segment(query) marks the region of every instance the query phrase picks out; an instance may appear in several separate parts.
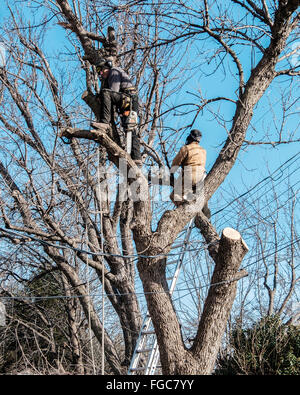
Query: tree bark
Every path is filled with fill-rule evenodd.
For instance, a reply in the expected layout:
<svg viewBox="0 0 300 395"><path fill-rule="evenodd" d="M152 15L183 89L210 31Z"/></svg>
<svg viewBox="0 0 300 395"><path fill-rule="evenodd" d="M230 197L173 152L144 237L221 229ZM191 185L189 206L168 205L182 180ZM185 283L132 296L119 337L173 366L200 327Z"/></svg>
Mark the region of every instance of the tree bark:
<svg viewBox="0 0 300 395"><path fill-rule="evenodd" d="M249 249L238 232L230 228L225 228L220 241L218 251L215 257L216 264L207 298L205 303L196 338L192 348L188 350L184 344L181 333L181 329L174 309L165 278L165 259L142 259L138 264L139 273L144 286L145 295L160 349L160 357L163 373L172 375L179 374L210 374L212 370L236 293L237 281L248 273L238 270L244 256Z"/></svg>
<svg viewBox="0 0 300 395"><path fill-rule="evenodd" d="M130 214L134 219L134 227L129 225L129 218L120 214L126 212L126 206L119 207L116 203L117 219L111 217L108 207L108 218L103 220L100 228L90 220L86 205L82 202L83 198L63 168L57 164L54 169L52 160L35 128L29 105L9 79L3 68L0 76L23 118L29 134L4 122L5 127L36 151L66 184L65 194L77 208L87 232L89 246L94 253L101 250L99 238L105 239L107 252L111 254L106 260L111 271L106 270L104 282L101 276L102 262L96 259L87 265L94 268L108 295L109 300L117 313L122 327L125 344L125 363L127 363L133 350L140 320L138 303L134 286L134 265L126 258L114 256L120 253L116 235L119 228L122 236L133 237L135 248L123 242L123 252L149 255L149 258L140 257L138 267L148 306L156 331L164 374L210 374L212 370L236 292L237 280L247 273L238 271L247 248L238 232L227 227L220 238L212 224L202 215L198 205L184 204L175 209L164 212L159 221L156 230L152 232L152 216L150 199L134 202L130 208ZM245 84L243 67L235 51L236 45L230 46L226 30L209 27L208 6L203 27L197 24L198 34L207 34L214 38L233 59L238 69L239 81L235 112L227 140L205 181L206 200L212 196L232 169L245 138L255 106L278 73L275 68L290 33L295 26L295 21L291 24L292 15L299 5L299 0L279 0L273 21L251 2L247 6L238 0L237 4L249 10L252 6L262 22L265 18L270 34L270 45L265 49L260 45L262 57L252 71L249 79ZM169 292L166 277L166 257L150 257L162 254L167 255L177 235L197 213L196 223L207 243L210 255L216 264L194 344L189 350L183 342L181 330ZM57 124L48 111L52 125L69 126L61 133L70 138L76 137L92 140L102 145L107 150L108 160L118 167L121 159L125 161L127 168L136 171L139 181L139 187L148 193L148 182L127 153L121 148L113 127L110 135L102 129L84 130L70 128L72 124L59 98L58 82L53 77L41 51L34 47L15 29L24 47L40 59L45 79L49 84L59 120ZM30 234L44 231L43 239L48 241L47 232L72 248L76 244L55 221L55 215L51 213L53 206L45 209L43 200L35 190L33 195L37 203L33 208L30 196L26 199L5 166L0 163L0 173L7 185L24 225L22 230ZM112 56L116 55L115 34L111 28L108 33L108 40L88 31L77 17L68 0L56 0L65 21L61 25L75 33L80 43L85 56L79 58L94 64L104 52ZM90 317L91 326L100 345L104 328L78 275L56 250L44 247L47 253L65 275L68 281L78 292L79 299L86 317ZM107 360L115 374L123 373L122 363L110 336L105 332L105 349ZM89 90L81 97L98 119L99 113L99 104L96 96L92 94L92 82L86 86ZM71 148L81 176L87 176L86 163L74 139ZM154 92L159 88L157 72L146 108L150 115ZM104 47L102 52L95 49L94 40L101 42ZM87 186L97 201L95 189L92 183ZM124 227L117 222L121 216L128 222ZM77 254L85 265L84 254ZM154 113L159 115L158 106ZM44 226L39 228L40 219ZM145 65L150 63L145 57ZM26 64L23 58L22 67ZM53 192L56 186L53 182Z"/></svg>
<svg viewBox="0 0 300 395"><path fill-rule="evenodd" d="M199 372L202 374L209 374L212 372L222 338L236 294L237 284L237 280L247 275L246 271L238 271L243 258L248 251L248 247L236 230L229 228L225 228L222 233L219 247L215 262L216 263L207 297L204 306L196 338L191 351L197 359Z"/></svg>
<svg viewBox="0 0 300 395"><path fill-rule="evenodd" d="M240 149L245 139L247 130L253 115L254 108L269 86L277 74L275 67L278 61L280 55L286 44L286 40L291 32L295 27L296 17L294 23L290 23L293 14L299 6L299 0L291 0L280 4L279 8L276 10L274 24L272 28L272 37L269 45L266 49L263 56L251 73L250 77L238 99L232 126L225 144L205 180L206 199L209 200L210 198L221 184L229 173L235 162Z"/></svg>

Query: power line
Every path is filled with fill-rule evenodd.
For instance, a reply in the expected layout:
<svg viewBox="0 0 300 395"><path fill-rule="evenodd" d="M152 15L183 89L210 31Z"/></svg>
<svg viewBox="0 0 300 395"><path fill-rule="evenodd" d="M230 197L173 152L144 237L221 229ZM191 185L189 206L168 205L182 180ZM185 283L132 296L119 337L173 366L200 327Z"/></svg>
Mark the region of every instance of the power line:
<svg viewBox="0 0 300 395"><path fill-rule="evenodd" d="M264 256L263 256L255 261L248 264L242 267L241 266L241 270L245 269L265 259L270 257L279 252L289 247L290 247L300 241L300 239L296 239L298 240L295 240L291 243L287 243L278 249L278 248L274 250L270 253ZM198 281L204 278L206 278L210 276L209 272L204 274L200 275L197 278ZM286 257L276 261L276 263L280 263L281 262L286 261L289 259ZM181 280L181 284L187 282L188 280L184 279L186 280ZM293 257L295 258L299 258L300 256L300 255L297 255ZM299 263L299 265L295 267L295 269L300 265Z"/></svg>
<svg viewBox="0 0 300 395"><path fill-rule="evenodd" d="M139 257L146 258L154 258L180 255L182 252L153 255L137 254L128 255L107 253L101 252L95 253L74 247L68 246L57 245L35 237L33 236L22 236L18 233L0 228L0 231L4 232L4 233L20 237L25 237L38 242L55 248L64 249L70 249L77 252L88 254L95 256L108 256L124 258L135 258ZM261 185L268 180L276 181L282 178L283 173L282 166L284 166L299 155L299 153L289 159L281 166L270 175L259 182L254 186L221 209L212 215L214 215L224 210L239 199L254 190L257 186ZM100 295L95 294L93 295L69 295L71 296L64 295L34 296L13 296L15 297L0 296L2 299L31 299L38 300L43 299L66 298L78 298L87 296L90 297L95 297ZM255 264L264 259L269 257L282 250L297 243L300 239L296 239L291 243L287 243L282 247L263 257L243 267L247 268ZM199 289L224 284L236 280L227 281L211 284L202 285ZM142 292L138 293L134 292L125 294L119 293L115 294L107 294L107 296L112 295L120 296L124 295L137 294L135 295L142 294L144 295L148 293ZM201 248L202 249L196 248L185 251L187 252L200 251L208 248L208 246L215 243L210 244ZM279 169L281 173L277 179L274 176ZM186 289L181 289L177 292L188 290L190 292L190 288ZM292 166L291 162L288 167ZM166 290L161 292L167 292Z"/></svg>
<svg viewBox="0 0 300 395"><path fill-rule="evenodd" d="M299 242L300 242L300 238L299 238L295 240L291 243L288 243L284 245L284 246L280 248L276 248L273 252L268 254L257 260L248 264L241 269L243 269L247 268L275 254L289 247L291 247L295 244Z"/></svg>
<svg viewBox="0 0 300 395"><path fill-rule="evenodd" d="M37 296L0 296L0 299L13 299L17 300L24 299L33 299L34 301L38 300L75 298L92 297L102 296L102 292L101 294L67 295L59 295ZM298 242L300 242L300 238L295 240L291 243L285 244L283 247L275 249L273 252L241 268L241 270L245 269L257 263L262 260L271 256L293 245ZM118 293L106 293L106 296L118 296L139 295L156 294L165 293L169 293L169 291L156 291L150 292L140 292ZM235 278L231 280L227 280L215 283L205 284L196 289L201 289L215 286L229 283L237 281ZM177 289L176 292L190 291L190 288L184 288L182 289Z"/></svg>
<svg viewBox="0 0 300 395"><path fill-rule="evenodd" d="M243 229L243 231L245 231L257 226L258 225L263 221L272 216L273 214L286 206L286 203L295 197L295 195L291 195L289 198L284 201L281 205L276 207L273 211L264 217L261 217L260 221ZM273 202L277 199L278 199L283 195L288 192L293 190L294 187L298 184L299 184L300 180L294 184L280 194L280 195L275 197L271 202L269 202L262 207L259 208L260 211L267 207ZM223 221L223 223L218 226L222 226L225 222L229 222L233 218L235 213L233 213L229 219ZM260 215L260 213L257 209L253 208L258 215ZM261 196L256 198L257 201ZM248 206L244 207L247 208L247 207Z"/></svg>
<svg viewBox="0 0 300 395"><path fill-rule="evenodd" d="M155 258L173 256L177 256L181 254L181 252L168 253L164 253L155 255L135 254L128 255L120 254L116 254L105 252L93 252L71 246L57 245L38 238L33 236L23 236L16 232L7 230L0 227L0 231L12 236L16 236L22 239L27 238L45 245L59 249L68 249L73 251L90 255L94 256L98 256L115 257L127 259L142 258ZM217 242L212 242L202 247L201 249L197 248L186 250L188 252L198 251L202 249L206 249L212 245L217 244Z"/></svg>
<svg viewBox="0 0 300 395"><path fill-rule="evenodd" d="M34 303L39 300L58 299L67 299L82 298L86 297L90 298L102 296L102 294L91 294L77 295L58 295L36 296L0 296L0 299L17 300L33 300L33 304ZM148 292L142 292L136 293L138 292L122 293L106 293L106 296L120 296L139 295L162 294L166 293L167 294L171 291L150 291ZM211 284L204 284L199 288L203 288L225 284L237 281L235 278L231 280L226 280L219 282ZM183 289L177 290L177 292L190 290L190 288Z"/></svg>
<svg viewBox="0 0 300 395"><path fill-rule="evenodd" d="M283 167L294 159L298 157L300 154L300 152L299 152L291 157L276 169L268 176L264 178L257 183L252 187L231 201L225 206L213 213L212 212L212 216L213 216L223 211L241 198L248 194L254 190L260 185L265 183L265 182L270 180L272 181L276 181L282 177L283 175ZM278 177L274 177L277 172L281 173ZM294 163L290 163L287 167L288 168ZM296 170L300 168L298 167Z"/></svg>

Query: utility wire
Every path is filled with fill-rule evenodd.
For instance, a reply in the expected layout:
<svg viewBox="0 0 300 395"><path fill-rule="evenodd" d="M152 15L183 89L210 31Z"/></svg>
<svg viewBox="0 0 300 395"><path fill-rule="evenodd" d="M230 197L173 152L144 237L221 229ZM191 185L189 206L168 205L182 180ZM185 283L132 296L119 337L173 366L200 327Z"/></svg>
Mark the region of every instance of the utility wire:
<svg viewBox="0 0 300 395"><path fill-rule="evenodd" d="M78 248L69 246L61 245L57 245L38 238L33 236L27 236L29 235L23 236L16 232L7 230L0 227L0 231L9 235L13 236L17 236L22 239L30 239L45 245L59 249L67 249L82 253L87 254L94 256L105 256L110 257L129 258L127 259L134 258L156 258L172 256L177 256L181 254L181 252L177 252L171 253L172 252L154 255L138 254L140 253L128 255L108 253L104 252L93 252ZM202 249L207 249L211 245L217 244L219 242L212 242L201 248ZM199 248L192 248L194 249L185 250L188 252L199 251Z"/></svg>
<svg viewBox="0 0 300 395"><path fill-rule="evenodd" d="M36 300L53 299L77 298L88 297L96 297L102 296L102 292L101 294L83 295L59 295L37 296L0 296L0 299L32 299ZM262 260L267 258L299 242L300 242L300 238L290 243L285 244L282 248L276 248L273 252L241 268L241 270L249 267L257 263ZM141 295L161 293L169 293L169 291L156 291L150 292L144 292L114 293L107 293L106 296L125 296L134 294L137 295ZM233 279L231 280L227 280L215 283L205 284L197 288L200 289L206 288L208 287L220 285L233 282L238 280ZM182 289L177 289L176 292L183 291L187 291L191 288L184 288Z"/></svg>
<svg viewBox="0 0 300 395"><path fill-rule="evenodd" d="M300 156L300 152L291 157L285 162L276 169L268 176L264 178L257 183L252 187L228 203L228 204L212 214L211 216L217 215L218 214L236 202L243 197L247 195L253 191L259 186L262 186L257 190L259 191L263 185L264 184L268 181L275 181L275 182L280 179L283 175L283 174L286 169L282 168L287 165L290 162L299 156ZM297 161L295 159L295 161L291 163L286 167L289 168L293 163ZM276 177L274 176L278 173L276 172L280 172L280 175ZM294 172L298 170L300 167L297 167L295 171ZM264 192L262 196L266 194L266 192ZM279 182L281 182L286 178L286 176L284 179Z"/></svg>

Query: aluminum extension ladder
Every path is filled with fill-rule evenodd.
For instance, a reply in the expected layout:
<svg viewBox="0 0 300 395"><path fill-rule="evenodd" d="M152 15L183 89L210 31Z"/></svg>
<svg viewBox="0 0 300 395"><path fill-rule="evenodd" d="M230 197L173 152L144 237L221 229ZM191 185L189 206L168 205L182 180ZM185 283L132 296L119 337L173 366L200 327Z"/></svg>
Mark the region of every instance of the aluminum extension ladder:
<svg viewBox="0 0 300 395"><path fill-rule="evenodd" d="M156 372L162 367L159 364L159 351L156 337L151 317L147 311L143 321L139 335L128 372L128 375L137 375L135 374L149 375L160 374ZM191 219L186 228L183 243L172 247L175 248L182 247L177 259L169 262L167 260L167 265L177 264L172 277L166 279L171 281L169 289L170 295L172 296L182 265L184 257L188 244L192 228L193 228L194 219Z"/></svg>

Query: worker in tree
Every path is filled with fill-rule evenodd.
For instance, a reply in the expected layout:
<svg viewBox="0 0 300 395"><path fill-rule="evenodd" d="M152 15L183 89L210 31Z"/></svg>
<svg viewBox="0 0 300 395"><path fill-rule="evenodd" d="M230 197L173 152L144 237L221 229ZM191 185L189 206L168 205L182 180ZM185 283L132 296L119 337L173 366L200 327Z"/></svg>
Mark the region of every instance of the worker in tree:
<svg viewBox="0 0 300 395"><path fill-rule="evenodd" d="M132 134L132 146L131 155L134 160L140 164L141 163L140 142L137 133L138 101L137 91L132 83L130 78L125 71L118 67L113 67L112 62L106 59L100 59L96 66L97 71L101 80L101 88L99 96L100 100L100 122L106 128L111 122L112 110L112 106L115 105L120 116L123 128L125 133L131 130Z"/></svg>
<svg viewBox="0 0 300 395"><path fill-rule="evenodd" d="M206 150L199 145L202 135L201 131L197 129L193 129L188 136L185 145L183 146L175 157L172 163L172 168L178 166L182 168L181 172L174 184L174 189L170 196L171 199L174 203L177 206L185 202L193 200L197 197L197 186L201 185L202 189L204 185L200 183L204 181L205 176ZM210 211L206 203L201 211L210 219Z"/></svg>

